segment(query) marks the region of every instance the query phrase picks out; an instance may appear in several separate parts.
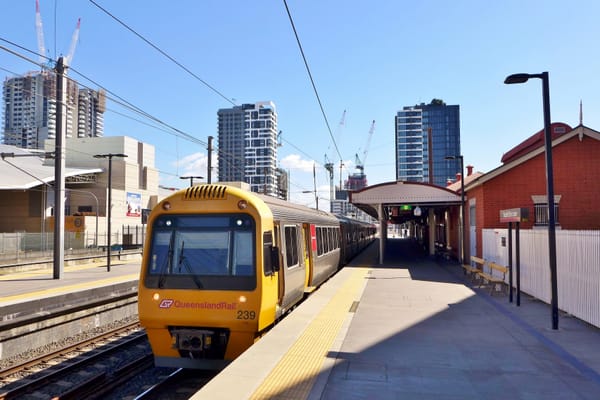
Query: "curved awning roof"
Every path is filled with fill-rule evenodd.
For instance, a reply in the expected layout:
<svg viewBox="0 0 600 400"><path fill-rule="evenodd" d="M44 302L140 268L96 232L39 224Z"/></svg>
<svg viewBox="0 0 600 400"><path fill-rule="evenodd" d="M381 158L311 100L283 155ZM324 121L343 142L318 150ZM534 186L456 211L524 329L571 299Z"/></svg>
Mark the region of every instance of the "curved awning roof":
<svg viewBox="0 0 600 400"><path fill-rule="evenodd" d="M461 205L461 197L455 192L448 189L426 183L397 181L370 186L355 192L350 192L349 202L373 217L377 219L381 219L378 212L380 205L384 208L391 206L411 205L414 206L438 206Z"/></svg>
<svg viewBox="0 0 600 400"><path fill-rule="evenodd" d="M52 165L44 165L43 153L33 153L27 150L5 145L0 145L0 151L4 156L0 160L0 175L2 178L0 181L0 191L7 190L26 190L38 186L54 182L55 176L55 167ZM64 168L64 174L66 179L73 177L91 174L96 174L103 171L99 168Z"/></svg>

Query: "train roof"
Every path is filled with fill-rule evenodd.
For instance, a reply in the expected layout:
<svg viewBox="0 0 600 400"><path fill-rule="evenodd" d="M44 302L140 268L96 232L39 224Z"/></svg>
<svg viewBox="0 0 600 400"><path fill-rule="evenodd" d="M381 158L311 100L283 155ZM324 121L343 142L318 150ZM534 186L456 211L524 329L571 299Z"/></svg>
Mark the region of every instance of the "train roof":
<svg viewBox="0 0 600 400"><path fill-rule="evenodd" d="M329 224L327 225L336 224L334 225L340 224L338 220L333 214L320 210L314 209L287 201L273 197L255 193L251 193L266 204L272 212L275 219L281 219L295 222Z"/></svg>

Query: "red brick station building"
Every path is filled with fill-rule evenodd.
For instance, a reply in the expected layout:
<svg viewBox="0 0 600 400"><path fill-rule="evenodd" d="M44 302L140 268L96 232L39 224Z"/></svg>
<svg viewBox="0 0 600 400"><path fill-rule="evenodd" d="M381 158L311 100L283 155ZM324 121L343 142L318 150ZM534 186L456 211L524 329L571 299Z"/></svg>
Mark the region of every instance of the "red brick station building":
<svg viewBox="0 0 600 400"><path fill-rule="evenodd" d="M387 235L387 224L400 224L409 228L411 236L416 236L433 255L440 248L447 249L453 258L460 259L460 220L461 188L464 184L465 232L464 259L468 260L471 255L482 256L482 233L484 229L507 229L507 223L500 222L500 210L523 208L528 210L528 221L520 223L520 229L547 229L547 198L544 130L541 130L508 151L501 158L502 165L487 173L473 172L473 166L467 166L467 173L461 186L460 173L445 189L422 183L392 182L373 186L351 193L350 199L353 204L379 219L382 225L382 235ZM571 230L600 230L600 133L581 124L574 128L564 123L551 123L556 229ZM413 212L416 206L420 208L418 213Z"/></svg>

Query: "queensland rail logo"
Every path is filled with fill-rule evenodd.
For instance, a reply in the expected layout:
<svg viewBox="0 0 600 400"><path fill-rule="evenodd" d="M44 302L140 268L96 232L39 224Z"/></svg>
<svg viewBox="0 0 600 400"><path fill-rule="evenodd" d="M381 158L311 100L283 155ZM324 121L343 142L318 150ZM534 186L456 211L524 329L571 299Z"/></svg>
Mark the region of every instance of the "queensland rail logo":
<svg viewBox="0 0 600 400"><path fill-rule="evenodd" d="M174 301L175 300L169 299L164 299L160 302L159 307L160 308L169 308L173 305Z"/></svg>
<svg viewBox="0 0 600 400"><path fill-rule="evenodd" d="M163 299L159 304L159 308L164 309L174 308L191 309L216 310L237 310L237 303L217 302L189 302L171 299Z"/></svg>

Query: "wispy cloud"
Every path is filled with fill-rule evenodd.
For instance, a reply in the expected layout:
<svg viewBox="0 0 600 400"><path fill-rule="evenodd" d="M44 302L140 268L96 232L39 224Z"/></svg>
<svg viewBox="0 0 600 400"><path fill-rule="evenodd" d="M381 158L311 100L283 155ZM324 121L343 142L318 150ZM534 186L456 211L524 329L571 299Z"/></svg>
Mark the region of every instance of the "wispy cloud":
<svg viewBox="0 0 600 400"><path fill-rule="evenodd" d="M290 154L281 159L280 164L282 168L287 169L300 170L304 172L313 172L313 166L316 162L313 160L308 160L302 159L300 155L296 154Z"/></svg>
<svg viewBox="0 0 600 400"><path fill-rule="evenodd" d="M207 177L208 156L204 153L200 152L196 152L173 162L172 165L177 168L178 174L181 176L203 176L205 181ZM214 182L217 176L217 171L218 159L216 154L213 154L212 161L212 181Z"/></svg>

